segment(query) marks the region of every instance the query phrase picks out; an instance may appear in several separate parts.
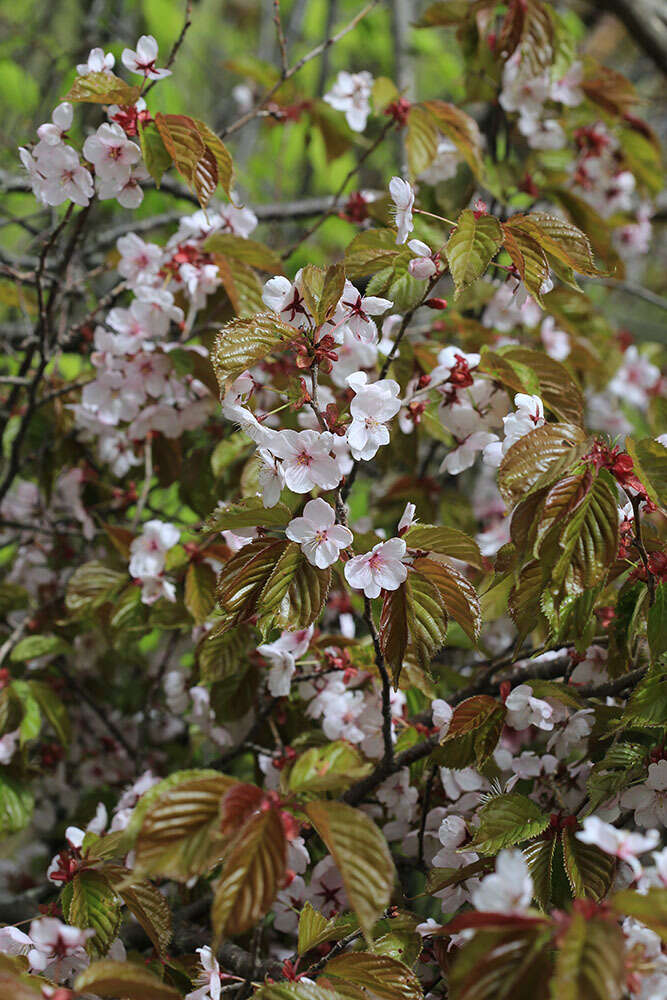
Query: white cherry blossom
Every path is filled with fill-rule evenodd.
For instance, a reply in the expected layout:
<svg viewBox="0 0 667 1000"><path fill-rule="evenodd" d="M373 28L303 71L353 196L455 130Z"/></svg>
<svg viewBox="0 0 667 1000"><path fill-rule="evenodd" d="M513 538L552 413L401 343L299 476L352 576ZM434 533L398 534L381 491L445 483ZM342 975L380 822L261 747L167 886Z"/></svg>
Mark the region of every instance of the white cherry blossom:
<svg viewBox="0 0 667 1000"><path fill-rule="evenodd" d="M283 460L283 470L286 486L295 493L307 493L317 486L325 490L335 489L341 478L337 462L330 456L334 443L333 435L329 432L283 430L275 434L267 446L273 455Z"/></svg>
<svg viewBox="0 0 667 1000"><path fill-rule="evenodd" d="M583 829L574 835L584 843L594 844L604 852L628 863L637 877L641 873L642 868L638 858L658 845L660 836L657 830L651 829L643 834L618 829L602 820L597 816L587 816L583 821Z"/></svg>
<svg viewBox="0 0 667 1000"><path fill-rule="evenodd" d="M153 80L159 80L171 75L171 70L164 68L157 68L156 63L158 55L158 45L156 39L150 35L144 35L139 38L135 51L128 48L123 49L121 58L124 66L132 72L146 77Z"/></svg>
<svg viewBox="0 0 667 1000"><path fill-rule="evenodd" d="M396 244L406 243L409 233L413 230L413 216L412 211L415 198L414 190L408 182L395 175L390 181L389 186L390 195L394 203L394 213L398 232L397 233Z"/></svg>
<svg viewBox="0 0 667 1000"><path fill-rule="evenodd" d="M353 589L363 590L367 598L377 598L382 590L396 590L407 578L407 567L403 561L407 548L404 540L400 538L394 538L376 544L370 552L353 557L346 563L344 572L347 581Z"/></svg>
<svg viewBox="0 0 667 1000"><path fill-rule="evenodd" d="M366 372L357 372L347 377L346 381L355 394L350 405L350 412L353 418L347 432L346 439L354 458L358 460L368 461L374 457L379 447L389 443L390 437L387 424L400 410L401 402L398 397L400 390L398 383L390 379L383 379L370 384Z"/></svg>
<svg viewBox="0 0 667 1000"><path fill-rule="evenodd" d="M327 568L338 560L340 550L346 548L352 543L353 537L352 533L347 527L335 523L336 517L334 509L320 497L307 502L303 511L303 516L292 519L287 526L286 534L289 539L299 543L306 557L311 564L321 569Z"/></svg>
<svg viewBox="0 0 667 1000"><path fill-rule="evenodd" d="M103 48L95 47L89 53L87 62L76 66L79 76L85 76L94 73L109 72L113 69L115 62L115 56L111 53L104 53Z"/></svg>
<svg viewBox="0 0 667 1000"><path fill-rule="evenodd" d="M96 177L100 180L117 184L119 188L129 180L133 166L140 161L141 151L135 143L128 140L123 130L116 124L102 123L94 134L86 139L83 146L83 154L95 167Z"/></svg>
<svg viewBox="0 0 667 1000"><path fill-rule="evenodd" d="M373 77L367 70L352 74L346 71L340 71L331 90L324 95L324 100L336 110L344 112L349 127L356 132L364 132L371 108L370 100L373 84Z"/></svg>
<svg viewBox="0 0 667 1000"><path fill-rule="evenodd" d="M634 819L638 826L645 828L650 827L667 827L667 759L662 759L649 765L647 779L643 784L631 786L622 793L620 802L623 808L634 810Z"/></svg>
<svg viewBox="0 0 667 1000"><path fill-rule="evenodd" d="M528 909L532 900L534 889L533 882L525 857L520 850L506 850L501 851L496 860L496 873L485 876L472 893L472 903L478 911L510 914L522 914Z"/></svg>
<svg viewBox="0 0 667 1000"><path fill-rule="evenodd" d="M428 245L417 239L413 239L408 242L408 247L415 256L409 263L409 270L411 275L416 278L422 280L428 279L436 275L439 270L438 262L435 254Z"/></svg>
<svg viewBox="0 0 667 1000"><path fill-rule="evenodd" d="M73 106L68 102L62 102L53 110L51 123L47 123L40 126L37 131L40 140L48 145L56 146L63 142L72 123L73 117Z"/></svg>
<svg viewBox="0 0 667 1000"><path fill-rule="evenodd" d="M311 625L308 629L293 631L283 631L278 639L271 643L264 644L257 647L257 652L263 657L268 660L271 665L268 678L268 685L271 696L278 697L289 695L291 679L296 667L296 660L307 651L314 629Z"/></svg>
<svg viewBox="0 0 667 1000"><path fill-rule="evenodd" d="M129 571L132 576L141 579L145 577L155 577L164 569L167 551L179 542L180 532L175 525L156 519L147 521L143 526L142 534L133 540L130 546L130 556Z"/></svg>
<svg viewBox="0 0 667 1000"><path fill-rule="evenodd" d="M196 980L199 985L196 989L186 995L185 1000L219 1000L221 993L221 977L219 964L209 945L196 949L200 957L201 971L198 975Z"/></svg>
<svg viewBox="0 0 667 1000"><path fill-rule="evenodd" d="M522 683L512 690L505 701L505 706L507 710L506 724L517 731L522 731L532 725L538 728L549 731L553 729L554 725L553 717L555 712L549 703L541 699L534 697L530 686Z"/></svg>
<svg viewBox="0 0 667 1000"><path fill-rule="evenodd" d="M346 280L343 294L338 305L333 321L339 329L348 329L356 339L363 342L376 343L378 339L377 328L371 317L383 315L392 305L391 301L380 297L370 296L363 297L357 290L351 282Z"/></svg>

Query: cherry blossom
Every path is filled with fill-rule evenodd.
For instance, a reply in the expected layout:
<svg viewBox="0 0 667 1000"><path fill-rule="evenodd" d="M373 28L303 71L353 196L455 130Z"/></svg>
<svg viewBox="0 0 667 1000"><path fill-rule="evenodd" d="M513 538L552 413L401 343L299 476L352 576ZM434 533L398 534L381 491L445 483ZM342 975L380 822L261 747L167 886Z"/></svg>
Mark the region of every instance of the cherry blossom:
<svg viewBox="0 0 667 1000"><path fill-rule="evenodd" d="M394 213L398 231L396 240L397 244L405 243L413 227L413 216L412 212L415 196L413 189L408 182L395 175L389 183L389 190L394 206Z"/></svg>
<svg viewBox="0 0 667 1000"><path fill-rule="evenodd" d="M118 125L104 123L98 127L96 133L85 140L83 147L83 155L94 165L98 180L115 184L119 191L130 178L132 167L139 162L141 155L139 147L128 139L123 131Z"/></svg>
<svg viewBox="0 0 667 1000"><path fill-rule="evenodd" d="M87 207L94 192L93 180L88 170L83 167L75 150L68 146L63 144L55 146L46 145L47 155L37 146L33 157L26 149L20 148L21 161L30 174L34 195L45 204L56 206L70 200L82 207Z"/></svg>
<svg viewBox="0 0 667 1000"><path fill-rule="evenodd" d="M153 80L159 80L171 75L171 70L164 68L157 68L155 64L158 56L158 45L154 37L150 35L144 35L139 38L135 51L125 47L122 53L121 59L125 67L132 72Z"/></svg>
<svg viewBox="0 0 667 1000"><path fill-rule="evenodd" d="M96 933L91 929L81 929L63 924L58 918L44 917L31 922L29 934L33 946L27 956L32 969L41 972L46 972L54 978L64 978L68 975L85 967L89 960L84 948L85 942Z"/></svg>
<svg viewBox="0 0 667 1000"><path fill-rule="evenodd" d="M658 384L660 377L660 370L640 353L635 345L630 345L625 351L622 364L610 382L608 387L610 392L619 398L640 409L645 409L648 403L648 392Z"/></svg>
<svg viewBox="0 0 667 1000"><path fill-rule="evenodd" d="M620 830L603 821L597 816L586 816L583 821L583 830L577 832L575 836L584 843L594 844L606 853L616 857L628 863L636 877L641 874L642 868L638 858L658 845L660 838L658 831L654 829L649 830L644 834Z"/></svg>
<svg viewBox="0 0 667 1000"><path fill-rule="evenodd" d="M335 523L336 515L332 507L321 498L309 500L304 507L303 516L292 519L287 526L286 534L289 539L299 543L306 557L311 564L321 569L327 568L338 560L340 551L350 545L353 539L352 533L347 527Z"/></svg>
<svg viewBox="0 0 667 1000"><path fill-rule="evenodd" d="M439 736L441 740L446 736L453 714L453 710L449 704L442 699L436 698L431 702L431 706L433 725L437 727Z"/></svg>
<svg viewBox="0 0 667 1000"><path fill-rule="evenodd" d="M437 274L439 270L438 255L432 251L428 245L417 239L413 239L408 242L408 247L415 256L409 263L409 270L411 275L418 279L425 280L431 278Z"/></svg>
<svg viewBox="0 0 667 1000"><path fill-rule="evenodd" d="M341 71L338 75L333 87L329 92L324 95L324 100L336 110L344 112L349 127L356 132L361 132L365 130L368 117L370 113L370 100L373 84L373 77L367 70L352 74L346 71Z"/></svg>
<svg viewBox="0 0 667 1000"><path fill-rule="evenodd" d="M180 536L179 530L172 524L154 519L147 522L143 525L142 534L133 540L130 546L130 557L129 570L131 575L140 578L157 576L164 568L167 551L179 542Z"/></svg>
<svg viewBox="0 0 667 1000"><path fill-rule="evenodd" d="M37 129L37 133L41 141L50 146L57 146L63 142L72 123L73 117L73 106L68 102L62 102L53 110L51 123L43 124Z"/></svg>
<svg viewBox="0 0 667 1000"><path fill-rule="evenodd" d="M354 459L368 461L374 457L379 447L389 443L390 437L387 424L398 412L401 406L398 396L400 389L398 383L390 379L383 379L370 384L366 372L357 372L347 377L346 381L355 394L350 405L350 412L353 418L347 432L347 440Z"/></svg>
<svg viewBox="0 0 667 1000"><path fill-rule="evenodd" d="M428 168L419 175L421 181L434 186L439 183L453 178L456 174L462 158L459 150L453 142L447 137L440 135L437 142L436 155Z"/></svg>
<svg viewBox="0 0 667 1000"><path fill-rule="evenodd" d="M376 544L370 552L354 557L345 564L344 575L352 588L364 591L367 598L377 598L382 590L396 590L407 578L407 568L403 560L406 553L406 542L400 538L394 538Z"/></svg>
<svg viewBox="0 0 667 1000"><path fill-rule="evenodd" d="M115 56L111 53L105 53L102 48L97 47L92 49L89 53L87 62L82 64L77 64L77 73L81 76L85 76L94 73L109 72L113 69L115 62Z"/></svg>
<svg viewBox="0 0 667 1000"><path fill-rule="evenodd" d="M312 326L312 318L307 308L302 294L301 283L302 270L298 270L293 282L281 275L269 279L264 286L262 298L267 307L277 313L283 321L298 328Z"/></svg>
<svg viewBox="0 0 667 1000"><path fill-rule="evenodd" d="M621 797L621 807L634 809L634 819L638 826L645 828L654 826L661 827L667 826L667 759L663 759L648 766L648 777L643 785L635 785L624 791Z"/></svg>
<svg viewBox="0 0 667 1000"><path fill-rule="evenodd" d="M271 663L268 680L269 690L273 697L279 697L289 695L291 678L295 670L296 660L304 654L308 648L313 632L313 626L306 629L294 632L290 631L282 631L280 638L271 643L261 645L257 648L257 652Z"/></svg>
<svg viewBox="0 0 667 1000"><path fill-rule="evenodd" d="M219 963L209 946L204 946L196 950L200 957L201 971L197 978L198 988L186 995L185 1000L219 1000L221 993L221 979Z"/></svg>
<svg viewBox="0 0 667 1000"><path fill-rule="evenodd" d="M484 462L493 467L499 465L503 456L513 444L526 434L535 429L544 425L545 421L542 401L539 396L519 393L514 396L515 412L503 417L503 422L505 437L502 442L493 442L484 448Z"/></svg>
<svg viewBox="0 0 667 1000"><path fill-rule="evenodd" d="M549 731L553 729L554 725L553 717L555 712L549 703L541 699L534 697L530 685L520 684L510 692L505 702L505 706L507 710L506 724L512 728L521 731L532 725L538 728Z"/></svg>
<svg viewBox="0 0 667 1000"><path fill-rule="evenodd" d="M564 361L569 355L571 351L571 347L570 338L568 333L556 327L556 323L553 317L549 316L544 319L540 329L540 336L545 349L550 356L558 361Z"/></svg>
<svg viewBox="0 0 667 1000"><path fill-rule="evenodd" d="M131 232L117 240L116 246L121 258L117 266L118 271L127 281L130 286L153 282L156 278L162 262L163 254L162 248L155 244L145 242L134 233Z"/></svg>
<svg viewBox="0 0 667 1000"><path fill-rule="evenodd" d="M375 343L378 339L377 328L371 317L383 315L392 305L391 301L380 297L370 296L363 297L350 281L346 281L343 294L337 308L333 321L339 329L343 327L351 332L354 338L363 342Z"/></svg>
<svg viewBox="0 0 667 1000"><path fill-rule="evenodd" d="M509 914L523 914L528 908L532 900L534 887L525 857L520 850L502 850L497 856L495 873L485 876L472 893L472 902L477 910Z"/></svg>
<svg viewBox="0 0 667 1000"><path fill-rule="evenodd" d="M282 459L282 468L287 488L298 494L307 493L317 486L325 490L335 489L341 478L337 463L330 453L334 444L333 435L329 432L319 433L313 430L304 430L299 432L291 430L282 430L273 437L267 445L268 450L275 456Z"/></svg>

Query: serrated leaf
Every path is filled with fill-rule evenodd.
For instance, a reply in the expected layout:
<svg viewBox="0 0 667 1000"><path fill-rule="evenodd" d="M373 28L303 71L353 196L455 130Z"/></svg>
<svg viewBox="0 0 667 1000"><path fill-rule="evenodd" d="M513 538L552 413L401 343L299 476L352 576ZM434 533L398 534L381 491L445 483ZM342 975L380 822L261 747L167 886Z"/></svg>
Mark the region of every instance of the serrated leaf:
<svg viewBox="0 0 667 1000"><path fill-rule="evenodd" d="M647 633L651 655L656 660L667 651L667 584L659 583L655 589L655 597L653 606L649 607L647 623Z"/></svg>
<svg viewBox="0 0 667 1000"><path fill-rule="evenodd" d="M514 217L502 225L504 236L504 246L530 295L543 307L542 289L549 276L549 263L544 251L532 232L521 224L521 218Z"/></svg>
<svg viewBox="0 0 667 1000"><path fill-rule="evenodd" d="M241 670L241 665L246 662L246 653L255 648L252 630L241 628L219 632L215 626L203 637L196 650L196 656L201 681L205 684L212 684L238 674Z"/></svg>
<svg viewBox="0 0 667 1000"><path fill-rule="evenodd" d="M332 990L313 982L296 981L292 982L281 981L264 985L252 995L255 1000L337 1000L337 994Z"/></svg>
<svg viewBox="0 0 667 1000"><path fill-rule="evenodd" d="M422 107L429 111L435 119L438 127L457 148L474 174L478 176L482 169L482 142L479 128L475 120L455 105L439 100L431 100L423 102Z"/></svg>
<svg viewBox="0 0 667 1000"><path fill-rule="evenodd" d="M623 117L630 112L639 99L634 86L626 76L610 67L599 64L592 57L587 57L585 61L585 74L582 83L582 88L588 99L597 104L612 115Z"/></svg>
<svg viewBox="0 0 667 1000"><path fill-rule="evenodd" d="M99 561L90 561L78 567L71 576L68 582L65 600L66 607L71 616L79 616L95 610L108 601L112 599L114 595L128 580L127 574L114 571Z"/></svg>
<svg viewBox="0 0 667 1000"><path fill-rule="evenodd" d="M217 183L221 186L227 197L231 199L231 187L233 175L233 167L231 155L219 137L203 122L197 119L193 119L196 128L207 148L215 160Z"/></svg>
<svg viewBox="0 0 667 1000"><path fill-rule="evenodd" d="M122 997L126 1000L181 1000L181 993L173 987L163 982L145 968L128 961L120 962L106 959L93 963L76 977L74 985L77 991L83 993L92 993L99 997L108 998Z"/></svg>
<svg viewBox="0 0 667 1000"><path fill-rule="evenodd" d="M307 309L313 317L318 327L331 317L343 293L345 281L345 272L342 264L335 264L326 269L307 264L301 271L301 282L303 295Z"/></svg>
<svg viewBox="0 0 667 1000"><path fill-rule="evenodd" d="M317 621L322 615L331 584L332 572L330 567L323 570L311 565L301 552L301 558L296 571L290 582L286 593L275 615L274 624L281 629L295 630L304 629Z"/></svg>
<svg viewBox="0 0 667 1000"><path fill-rule="evenodd" d="M544 250L577 272L586 275L596 275L602 273L596 268L593 258L591 246L587 236L576 226L561 218L540 212L522 216L522 223L534 231L535 237Z"/></svg>
<svg viewBox="0 0 667 1000"><path fill-rule="evenodd" d="M32 792L28 785L24 785L18 780L4 774L0 774L0 833L7 834L15 833L25 828L30 821L33 812L34 800Z"/></svg>
<svg viewBox="0 0 667 1000"><path fill-rule="evenodd" d="M554 977L551 982L551 995L554 1000L579 1000L583 997L592 1000L619 1000L625 994L624 938L618 925L601 917L588 918L579 913L573 913L568 929L559 937Z"/></svg>
<svg viewBox="0 0 667 1000"><path fill-rule="evenodd" d="M572 468L587 451L588 439L584 431L578 426L565 423L544 425L529 432L513 444L504 456L498 471L498 487L507 505L512 506L529 493L553 482Z"/></svg>
<svg viewBox="0 0 667 1000"><path fill-rule="evenodd" d="M224 935L240 934L252 928L268 911L285 877L287 861L287 842L278 810L272 806L263 811L256 811L244 826L236 842L226 857L216 887L211 913L214 938L218 943Z"/></svg>
<svg viewBox="0 0 667 1000"><path fill-rule="evenodd" d="M254 540L233 555L223 568L218 578L217 599L224 618L218 627L221 631L243 623L256 614L259 596L274 570L277 562L289 544L286 540L278 540L267 538L260 538Z"/></svg>
<svg viewBox="0 0 667 1000"><path fill-rule="evenodd" d="M480 633L482 620L479 599L475 588L465 575L452 565L432 559L420 558L413 562L414 569L425 576L438 590L447 614L457 622L472 641L476 643Z"/></svg>
<svg viewBox="0 0 667 1000"><path fill-rule="evenodd" d="M306 901L299 916L298 931L298 941L297 950L299 955L303 955L313 948L324 942L329 940L336 936L336 919L328 919L311 905L309 901Z"/></svg>
<svg viewBox="0 0 667 1000"><path fill-rule="evenodd" d="M470 565L480 569L484 567L484 561L476 541L464 532L448 526L438 526L426 524L414 524L405 533L403 537L409 548L431 551L466 562Z"/></svg>
<svg viewBox="0 0 667 1000"><path fill-rule="evenodd" d="M111 886L120 896L127 907L142 927L160 955L165 955L172 936L172 920L170 907L164 895L147 880L138 880L130 870L110 865L102 869L102 873Z"/></svg>
<svg viewBox="0 0 667 1000"><path fill-rule="evenodd" d="M64 101L108 104L129 105L135 104L140 95L140 87L128 84L120 78L109 72L95 72L76 78L70 90L63 99Z"/></svg>
<svg viewBox="0 0 667 1000"><path fill-rule="evenodd" d="M616 867L615 858L603 852L595 845L583 843L571 830L564 829L562 833L563 859L564 866L574 898L590 898L599 902L607 895L612 883Z"/></svg>
<svg viewBox="0 0 667 1000"><path fill-rule="evenodd" d="M100 957L106 954L112 942L117 936L121 921L120 906L116 895L101 873L93 870L84 870L77 873L67 886L61 898L65 920L74 927L95 930L95 935L86 942L86 949L92 957Z"/></svg>
<svg viewBox="0 0 667 1000"><path fill-rule="evenodd" d="M253 269L242 261L214 254L213 259L218 269L218 274L236 315L240 318L250 318L264 311L266 307L262 299L262 290L261 285Z"/></svg>
<svg viewBox="0 0 667 1000"><path fill-rule="evenodd" d="M188 567L185 580L185 605L197 624L204 622L213 609L215 603L216 575L213 569L206 562L193 562Z"/></svg>
<svg viewBox="0 0 667 1000"><path fill-rule="evenodd" d="M447 615L444 602L437 587L419 572L411 570L404 584L396 590L385 593L380 621L380 641L385 658L392 671L394 686L398 682L408 643L410 642L420 667L427 672L434 654L444 645L447 629Z"/></svg>
<svg viewBox="0 0 667 1000"><path fill-rule="evenodd" d="M211 361L222 392L228 381L250 368L260 360L264 360L273 352L284 349L295 337L294 329L281 321L275 313L262 313L251 317L233 320L222 328L216 339L211 356Z"/></svg>
<svg viewBox="0 0 667 1000"><path fill-rule="evenodd" d="M321 975L331 981L337 994L351 1000L363 1000L368 991L384 1000L421 1000L423 995L419 981L407 965L386 955L372 954L367 951L336 956L325 965Z"/></svg>
<svg viewBox="0 0 667 1000"><path fill-rule="evenodd" d="M539 839L525 846L522 850L527 862L533 882L534 892L534 898L543 910L547 909L551 893L552 865L556 840L554 836L547 839Z"/></svg>
<svg viewBox="0 0 667 1000"><path fill-rule="evenodd" d="M608 902L620 917L631 916L640 921L660 936L663 942L667 944L667 888L653 886L641 894L633 889L626 889L614 894Z"/></svg>
<svg viewBox="0 0 667 1000"><path fill-rule="evenodd" d="M57 737L66 747L69 743L71 738L71 725L69 715L63 702L50 685L39 681L29 681L30 689L39 706L41 711L52 727Z"/></svg>
<svg viewBox="0 0 667 1000"><path fill-rule="evenodd" d="M143 161L149 173L159 188L162 177L165 172L171 165L172 159L154 122L144 123L138 122L138 131Z"/></svg>
<svg viewBox="0 0 667 1000"><path fill-rule="evenodd" d="M478 813L480 824L467 848L483 854L495 854L502 849L536 837L548 827L550 819L535 802L523 795L514 792L507 794L495 796L482 806Z"/></svg>
<svg viewBox="0 0 667 1000"><path fill-rule="evenodd" d="M356 748L343 741L335 741L320 747L313 747L298 757L289 774L288 786L290 790L299 793L319 794L344 790L356 781L364 777L372 771L373 765L365 760Z"/></svg>
<svg viewBox="0 0 667 1000"><path fill-rule="evenodd" d="M482 215L477 219L473 210L465 209L457 219L457 226L450 236L444 250L456 289L456 295L483 275L491 261L503 244L503 231L497 219L490 215Z"/></svg>
<svg viewBox="0 0 667 1000"><path fill-rule="evenodd" d="M396 246L394 233L388 229L370 229L357 235L346 248L345 255L345 270L348 277L352 280L376 273L387 267L391 267L393 263L402 251Z"/></svg>
<svg viewBox="0 0 667 1000"><path fill-rule="evenodd" d="M429 167L435 158L438 144L439 132L434 116L428 109L418 104L413 104L408 113L407 122L407 130L405 142L410 176L413 180Z"/></svg>
<svg viewBox="0 0 667 1000"><path fill-rule="evenodd" d="M332 856L341 875L348 899L365 937L369 940L373 925L389 903L394 882L395 872L392 857L385 839L373 821L361 811L340 802L317 801L307 804L305 811Z"/></svg>
<svg viewBox="0 0 667 1000"><path fill-rule="evenodd" d="M272 275L282 274L284 270L281 259L276 253L263 243L252 239L225 232L216 232L206 238L203 244L203 248L205 252L234 259Z"/></svg>
<svg viewBox="0 0 667 1000"><path fill-rule="evenodd" d="M155 123L166 149L170 155L176 169L186 181L189 186L193 188L202 207L205 208L216 189L219 181L218 156L210 145L210 138L218 139L203 124L185 115L163 114L158 112L155 117ZM232 164L226 150L218 140L224 151L223 165ZM205 129L206 140L201 133ZM230 183L227 178L227 191Z"/></svg>
<svg viewBox="0 0 667 1000"><path fill-rule="evenodd" d="M183 881L208 870L219 856L220 848L214 836L218 826L222 798L236 780L221 774L215 774L211 777L187 778L166 789L149 807L143 817L135 846L137 872L157 874Z"/></svg>
<svg viewBox="0 0 667 1000"><path fill-rule="evenodd" d="M632 693L624 711L622 721L626 725L646 727L659 727L667 725L667 672L662 664L656 663L639 683Z"/></svg>
<svg viewBox="0 0 667 1000"><path fill-rule="evenodd" d="M626 450L632 458L635 472L646 488L651 499L661 507L667 509L667 449L659 442L652 438L646 438L636 441L628 436L625 443Z"/></svg>
<svg viewBox="0 0 667 1000"><path fill-rule="evenodd" d="M545 405L562 421L582 426L584 401L581 389L566 367L543 352L520 347L511 346L498 352L485 349L482 354L479 369L492 375L495 379L517 392L535 393L541 397ZM533 377L536 384L531 384Z"/></svg>
<svg viewBox="0 0 667 1000"><path fill-rule="evenodd" d="M475 764L481 768L494 751L501 734L506 713L504 706L491 697L484 695L478 695L464 700L455 708L448 730L439 747L431 756L442 766L454 769L460 769Z"/></svg>
<svg viewBox="0 0 667 1000"><path fill-rule="evenodd" d="M550 944L551 932L538 928L508 927L504 928L476 930L473 938L465 943L457 955L448 976L449 996L452 1000L546 1000L551 967Z"/></svg>
<svg viewBox="0 0 667 1000"><path fill-rule="evenodd" d="M292 518L292 513L285 504L279 503L271 508L265 508L260 497L250 497L236 503L215 509L206 519L202 527L203 532L217 532L249 527L261 527L267 529L273 528L284 529Z"/></svg>

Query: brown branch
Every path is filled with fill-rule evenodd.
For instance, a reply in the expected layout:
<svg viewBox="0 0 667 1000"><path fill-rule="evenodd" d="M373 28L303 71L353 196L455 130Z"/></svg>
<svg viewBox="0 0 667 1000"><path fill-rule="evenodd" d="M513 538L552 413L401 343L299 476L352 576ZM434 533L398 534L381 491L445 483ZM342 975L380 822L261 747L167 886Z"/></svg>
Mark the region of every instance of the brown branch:
<svg viewBox="0 0 667 1000"><path fill-rule="evenodd" d="M383 653L381 647L379 635L373 619L371 603L368 597L364 596L364 617L372 639L375 656L375 662L381 679L382 689L382 729L384 753L382 764L390 772L393 766L394 758L392 735L391 694L391 685Z"/></svg>

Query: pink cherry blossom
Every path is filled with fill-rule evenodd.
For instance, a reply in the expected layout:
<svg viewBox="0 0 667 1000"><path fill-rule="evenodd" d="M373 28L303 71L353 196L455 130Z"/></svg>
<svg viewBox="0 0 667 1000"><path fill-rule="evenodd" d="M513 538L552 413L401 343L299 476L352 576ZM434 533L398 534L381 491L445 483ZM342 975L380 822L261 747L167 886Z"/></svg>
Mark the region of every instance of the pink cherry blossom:
<svg viewBox="0 0 667 1000"><path fill-rule="evenodd" d="M644 834L620 830L605 822L596 816L587 816L583 821L583 830L577 832L575 836L584 843L594 844L606 853L615 856L629 864L636 876L641 874L642 868L638 858L658 845L660 838L658 831L654 829L649 830Z"/></svg>
<svg viewBox="0 0 667 1000"><path fill-rule="evenodd" d="M156 39L150 35L144 35L139 38L135 51L128 48L123 49L121 58L124 66L132 72L146 77L153 80L159 80L171 75L171 70L164 68L156 68L156 63L158 55L158 45Z"/></svg>
<svg viewBox="0 0 667 1000"><path fill-rule="evenodd" d="M319 433L313 430L304 430L299 432L291 430L282 430L275 435L267 446L273 455L283 460L283 470L286 486L295 493L307 493L317 486L325 490L335 489L340 481L341 477L336 461L330 454L334 444L333 435L329 432Z"/></svg>
<svg viewBox="0 0 667 1000"><path fill-rule="evenodd" d="M368 461L374 457L380 446L388 444L390 439L387 423L397 414L401 406L399 397L400 389L398 383L390 379L383 379L370 384L366 372L357 372L347 377L346 381L355 394L350 405L350 412L353 418L347 432L347 442L354 458L358 460Z"/></svg>
<svg viewBox="0 0 667 1000"><path fill-rule="evenodd" d="M155 519L144 523L141 535L134 539L130 546L130 557L129 570L131 575L137 578L152 577L156 576L163 570L167 551L179 542L180 536L179 530L172 524Z"/></svg>
<svg viewBox="0 0 667 1000"><path fill-rule="evenodd" d="M83 147L83 154L95 167L96 176L100 181L114 182L120 187L129 180L132 167L139 162L141 155L139 147L134 143L128 140L124 132L118 125L104 123L98 128L96 133L85 140Z"/></svg>
<svg viewBox="0 0 667 1000"><path fill-rule="evenodd" d="M363 590L367 598L377 598L382 590L397 590L406 579L408 570L403 560L406 553L406 542L400 538L394 538L376 544L370 552L354 557L345 564L345 576L352 589Z"/></svg>
<svg viewBox="0 0 667 1000"><path fill-rule="evenodd" d="M200 957L201 971L197 976L198 988L186 995L185 1000L219 1000L221 993L221 977L219 964L209 945L196 949Z"/></svg>
<svg viewBox="0 0 667 1000"><path fill-rule="evenodd" d="M299 543L306 557L311 564L321 569L327 568L338 560L340 551L350 545L353 539L352 533L347 527L335 523L336 515L332 507L320 497L307 502L303 511L303 516L292 519L287 526L286 534L289 539Z"/></svg>
<svg viewBox="0 0 667 1000"><path fill-rule="evenodd" d="M439 270L438 262L435 255L428 245L417 239L413 239L408 242L408 247L415 256L409 263L409 270L411 275L418 279L425 280L430 278L437 274Z"/></svg>

